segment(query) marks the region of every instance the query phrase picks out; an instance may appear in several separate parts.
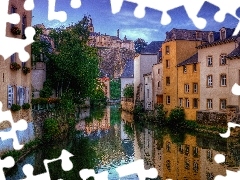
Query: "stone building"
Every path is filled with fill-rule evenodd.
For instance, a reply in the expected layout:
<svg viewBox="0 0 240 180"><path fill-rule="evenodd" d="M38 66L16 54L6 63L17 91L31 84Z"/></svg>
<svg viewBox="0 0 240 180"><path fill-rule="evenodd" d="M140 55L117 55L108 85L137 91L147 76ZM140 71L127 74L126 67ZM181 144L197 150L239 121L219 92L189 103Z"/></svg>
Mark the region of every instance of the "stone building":
<svg viewBox="0 0 240 180"><path fill-rule="evenodd" d="M230 93L232 87L235 82L231 81L232 76L229 76L229 68L230 64L228 63L231 61L226 59L226 56L234 50L238 45L236 41L236 37L232 36L234 29L225 28L221 28L219 32L214 34L213 32L210 32L208 36L208 42L199 46L198 47L198 58L200 62L201 75L200 78L200 95L201 99L200 108L202 110L225 111L228 104L237 106L238 102L234 103L230 101L236 99L233 94ZM235 66L238 73L239 64L238 62Z"/></svg>
<svg viewBox="0 0 240 180"><path fill-rule="evenodd" d="M201 31L181 29L174 29L166 33L166 37L165 41L162 46L162 53L163 75L163 104L168 116L171 110L178 106L178 95L179 89L181 89L184 87L178 87L178 81L182 80L177 78L178 72L177 65L195 54L197 51L196 47L207 41L208 35L208 31Z"/></svg>
<svg viewBox="0 0 240 180"><path fill-rule="evenodd" d="M195 54L184 61L178 64L177 72L178 92L178 106L183 107L184 107L186 116L184 117L188 120L195 120L196 118L196 111L199 110L200 102L200 93L199 89L200 81L200 65L198 62L198 53L195 53Z"/></svg>
<svg viewBox="0 0 240 180"><path fill-rule="evenodd" d="M123 48L131 50L134 50L134 43L132 40L128 40L126 36L125 35L124 39L120 39L120 33L118 28L117 32L117 36L111 36L106 34L101 34L100 32L96 32L94 31L94 27L92 21L92 19L90 19L89 27L90 35L88 43L89 47L90 46L101 48Z"/></svg>
<svg viewBox="0 0 240 180"><path fill-rule="evenodd" d="M162 45L163 42L161 41L152 41L141 53L141 54L136 55L134 59L134 102L143 102L144 100L144 79L143 75L148 73L151 72L152 72L152 66L158 62L159 62L160 54L160 49Z"/></svg>
<svg viewBox="0 0 240 180"><path fill-rule="evenodd" d="M22 106L25 103L31 103L31 61L29 60L26 62L21 62L17 53L15 53L5 60L0 56L0 71L1 75L0 88L0 100L3 104L3 111L11 109L12 105L15 104ZM9 6L8 13L11 14L15 13L19 14L20 18L20 22L17 24L13 24L7 23L6 28L6 36L14 38L22 39L26 39L25 32L25 27L31 26L32 16L32 12L24 9L24 1L14 0L9 0ZM19 111L12 111L13 118L15 122L20 119L24 119L28 121L32 120L31 112L29 109L27 110L20 109ZM31 49L30 45L24 49L31 55Z"/></svg>
<svg viewBox="0 0 240 180"><path fill-rule="evenodd" d="M154 106L153 101L153 89L152 85L153 83L152 79L153 81L152 76L152 72L145 74L143 74L144 80L144 109L147 110L153 110Z"/></svg>

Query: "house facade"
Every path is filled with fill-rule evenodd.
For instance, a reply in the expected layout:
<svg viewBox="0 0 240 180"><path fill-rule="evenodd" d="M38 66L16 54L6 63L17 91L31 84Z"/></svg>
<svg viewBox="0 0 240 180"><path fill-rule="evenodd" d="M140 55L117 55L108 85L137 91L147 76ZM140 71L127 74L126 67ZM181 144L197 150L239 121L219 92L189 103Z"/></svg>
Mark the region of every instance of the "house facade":
<svg viewBox="0 0 240 180"><path fill-rule="evenodd" d="M180 29L172 29L171 31L166 33L166 37L165 41L162 46L162 53L163 75L163 104L168 116L171 110L178 106L178 100L179 102L178 95L179 89L183 87L178 87L178 81L181 81L181 79L178 79L178 70L177 65L195 54L197 51L196 47L204 42L202 41L207 41L207 32L203 31L190 30Z"/></svg>
<svg viewBox="0 0 240 180"><path fill-rule="evenodd" d="M188 120L195 120L196 118L196 111L199 110L200 104L200 65L198 62L198 53L195 53L194 55L182 62L177 65L178 66L177 70L178 92L178 105L179 107L183 107L185 111L185 118Z"/></svg>
<svg viewBox="0 0 240 180"><path fill-rule="evenodd" d="M21 62L17 53L16 53L11 56L5 60L0 56L0 70L1 74L0 89L0 100L3 104L3 111L11 109L12 105L15 104L21 106L25 103L31 103L31 61L29 60L26 62ZM20 18L20 22L17 24L12 24L8 23L6 26L6 36L14 38L24 39L26 38L25 33L25 28L31 25L32 16L32 12L24 10L24 1L12 0L9 2L9 6L8 13L10 14L15 13L19 14ZM21 109L17 111L12 111L13 119L16 123L19 119L24 119L28 121L32 121L31 110L25 110ZM31 55L31 49L30 45L24 49Z"/></svg>
<svg viewBox="0 0 240 180"><path fill-rule="evenodd" d="M217 36L213 37L213 33L209 33L209 42L198 46L198 59L200 62L201 75L200 78L200 96L201 98L200 109L203 110L219 112L226 112L227 105L235 105L239 106L239 100L236 96L231 93L231 89L234 84L239 82L239 76L240 62L235 60L234 55L229 54L238 47L237 36L232 36L234 29L225 28L221 28ZM225 56L229 55L228 60Z"/></svg>
<svg viewBox="0 0 240 180"><path fill-rule="evenodd" d="M121 83L121 97L124 97L123 91L126 86L129 85L133 85L134 81L134 61L131 59L129 59L128 61L127 59L123 72L120 77Z"/></svg>
<svg viewBox="0 0 240 180"><path fill-rule="evenodd" d="M135 56L134 63L134 102L143 102L144 100L144 79L143 75L148 73L151 72L152 72L152 68L153 64L156 64L159 60L159 51L162 45L162 41L153 41L146 47L142 53Z"/></svg>
<svg viewBox="0 0 240 180"><path fill-rule="evenodd" d="M152 79L153 81L152 76L152 72L148 73L143 75L144 79L144 109L147 110L153 110L154 106L153 101L153 91L152 82L153 84Z"/></svg>
<svg viewBox="0 0 240 180"><path fill-rule="evenodd" d="M152 85L153 93L152 91L153 98L152 96L153 101L153 105L158 104L163 104L163 68L162 63L160 60L158 63L153 65L152 70Z"/></svg>

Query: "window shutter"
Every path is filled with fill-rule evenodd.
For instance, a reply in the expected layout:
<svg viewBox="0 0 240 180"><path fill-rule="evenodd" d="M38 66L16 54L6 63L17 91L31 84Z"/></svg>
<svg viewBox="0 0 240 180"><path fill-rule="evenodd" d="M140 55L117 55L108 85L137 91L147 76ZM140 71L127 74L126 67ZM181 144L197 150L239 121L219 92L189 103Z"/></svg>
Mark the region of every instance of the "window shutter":
<svg viewBox="0 0 240 180"><path fill-rule="evenodd" d="M12 108L11 107L13 103L14 97L14 90L12 86L8 85L8 108Z"/></svg>
<svg viewBox="0 0 240 180"><path fill-rule="evenodd" d="M25 98L24 101L25 99L24 103L29 103L29 88L25 88Z"/></svg>
<svg viewBox="0 0 240 180"><path fill-rule="evenodd" d="M20 97L21 91L20 93L21 90L19 86L17 86L17 102L16 102L19 106L20 104Z"/></svg>
<svg viewBox="0 0 240 180"><path fill-rule="evenodd" d="M20 106L22 106L24 102L24 94L25 96L24 88L22 87L20 87Z"/></svg>

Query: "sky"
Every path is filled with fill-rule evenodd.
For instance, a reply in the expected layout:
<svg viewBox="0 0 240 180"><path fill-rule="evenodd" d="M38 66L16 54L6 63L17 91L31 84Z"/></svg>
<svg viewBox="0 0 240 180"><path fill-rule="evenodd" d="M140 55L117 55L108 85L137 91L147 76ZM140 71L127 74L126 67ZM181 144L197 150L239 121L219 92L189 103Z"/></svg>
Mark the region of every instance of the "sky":
<svg viewBox="0 0 240 180"><path fill-rule="evenodd" d="M172 10L168 12L171 17L172 21L169 25L162 25L160 21L162 13L161 11L157 11L146 7L146 14L144 18L136 18L133 13L137 5L137 4L132 3L125 1L119 13L112 14L110 0L81 0L82 3L80 8L74 10L70 5L70 0L56 0L56 11L66 11L68 16L66 22L62 23L58 20L48 21L48 0L34 0L35 6L33 13L32 25L39 24L43 24L47 27L59 27L63 25L67 26L72 23L75 23L82 19L84 15L90 15L92 18L95 32L99 32L102 34L107 34L113 36L117 36L117 29L119 29L121 40L126 35L127 39L134 40L138 38L142 38L149 43L152 41L164 41L167 32L174 28L182 29L186 29L197 30L196 26L193 24L192 20L188 18L187 14L183 6ZM198 16L203 18L207 20L207 26L202 30L217 31L222 27L235 28L238 23L237 19L230 15L226 15L225 20L221 23L215 21L214 18L215 13L220 9L213 5L206 2L201 9ZM237 15L240 14L240 10L237 11Z"/></svg>

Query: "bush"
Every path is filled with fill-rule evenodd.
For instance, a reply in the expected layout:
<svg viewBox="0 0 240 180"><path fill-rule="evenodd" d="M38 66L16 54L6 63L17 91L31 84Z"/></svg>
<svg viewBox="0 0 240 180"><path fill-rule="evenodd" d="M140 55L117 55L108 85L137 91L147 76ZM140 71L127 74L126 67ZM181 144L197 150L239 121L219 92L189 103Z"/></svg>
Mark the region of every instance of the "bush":
<svg viewBox="0 0 240 180"><path fill-rule="evenodd" d="M51 82L48 80L46 80L43 85L43 89L41 90L40 91L40 97L43 98L50 98L48 97L52 96L53 93L52 92Z"/></svg>
<svg viewBox="0 0 240 180"><path fill-rule="evenodd" d="M60 130L58 121L56 119L52 118L49 118L45 119L43 126L43 140L47 142L50 142L57 139L60 134Z"/></svg>
<svg viewBox="0 0 240 180"><path fill-rule="evenodd" d="M164 123L165 117L165 112L163 108L164 108L164 105L162 104L158 104L160 105L156 105L155 108L156 118L157 122L161 123L160 124Z"/></svg>
<svg viewBox="0 0 240 180"><path fill-rule="evenodd" d="M125 98L133 98L134 96L134 86L133 85L130 85L126 86L123 90L123 94Z"/></svg>
<svg viewBox="0 0 240 180"><path fill-rule="evenodd" d="M26 110L30 108L30 104L29 103L25 103L22 105L22 109Z"/></svg>
<svg viewBox="0 0 240 180"><path fill-rule="evenodd" d="M174 107L176 108L172 109L168 118L168 123L171 125L175 125L177 127L181 126L184 123L185 119L185 113L183 108L181 107Z"/></svg>
<svg viewBox="0 0 240 180"><path fill-rule="evenodd" d="M16 104L12 104L11 109L13 111L19 111L21 108L21 106Z"/></svg>

